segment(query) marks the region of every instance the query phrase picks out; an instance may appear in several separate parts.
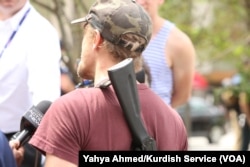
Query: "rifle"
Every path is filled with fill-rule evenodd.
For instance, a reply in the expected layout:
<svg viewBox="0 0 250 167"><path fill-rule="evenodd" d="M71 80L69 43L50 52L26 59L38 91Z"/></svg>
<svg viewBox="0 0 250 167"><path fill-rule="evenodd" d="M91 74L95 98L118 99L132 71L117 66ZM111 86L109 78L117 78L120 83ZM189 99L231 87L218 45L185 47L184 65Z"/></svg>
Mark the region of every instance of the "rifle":
<svg viewBox="0 0 250 167"><path fill-rule="evenodd" d="M141 151L152 151L157 149L155 140L151 137L148 134L144 126L140 116L140 109L138 96L136 80L136 76L134 71L133 60L132 58L127 58L121 62L111 67L108 71L108 73L111 83L112 84L121 107L123 111L130 130L132 134L133 139L132 146L132 150Z"/></svg>

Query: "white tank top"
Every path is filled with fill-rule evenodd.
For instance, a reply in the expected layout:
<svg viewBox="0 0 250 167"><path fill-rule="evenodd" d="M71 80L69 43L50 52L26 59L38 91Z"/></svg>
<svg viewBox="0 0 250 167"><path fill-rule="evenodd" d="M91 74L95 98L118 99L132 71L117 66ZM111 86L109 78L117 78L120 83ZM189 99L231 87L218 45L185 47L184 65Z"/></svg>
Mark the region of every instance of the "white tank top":
<svg viewBox="0 0 250 167"><path fill-rule="evenodd" d="M172 22L166 21L163 26L158 33L154 38L152 38L150 42L146 48L143 53L143 57L145 61L148 65L149 66L152 79L151 84L151 89L162 98L165 102L165 103L170 104L172 95L173 84L173 80L172 71L169 67L167 63L165 52L165 48L171 29L175 26Z"/></svg>

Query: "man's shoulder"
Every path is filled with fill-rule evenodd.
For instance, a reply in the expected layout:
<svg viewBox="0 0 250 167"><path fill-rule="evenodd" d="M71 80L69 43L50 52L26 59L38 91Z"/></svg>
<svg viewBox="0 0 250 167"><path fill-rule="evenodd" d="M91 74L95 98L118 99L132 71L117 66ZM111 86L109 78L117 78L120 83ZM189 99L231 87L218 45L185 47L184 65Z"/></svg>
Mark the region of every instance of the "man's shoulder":
<svg viewBox="0 0 250 167"><path fill-rule="evenodd" d="M179 28L175 26L172 30L169 37L171 42L176 44L177 45L190 44L191 42L191 40L187 33L186 33Z"/></svg>
<svg viewBox="0 0 250 167"><path fill-rule="evenodd" d="M183 31L177 27L174 27L171 32L169 36L169 39L167 43L166 44L166 50L168 50L168 52L172 53L174 59L174 57L177 57L174 55L187 55L187 53L194 55L194 45L191 39L188 35L188 34ZM180 56L176 56L178 57Z"/></svg>
<svg viewBox="0 0 250 167"><path fill-rule="evenodd" d="M97 101L101 101L103 99L99 90L95 88L80 88L75 90L74 90L63 95L53 102L53 106L56 106L57 110L60 109L64 110L66 108L69 108L65 110L65 111L68 115L67 110L71 110L73 114L73 111L78 112L79 109L84 108L90 108L95 107L95 104L98 104Z"/></svg>
<svg viewBox="0 0 250 167"><path fill-rule="evenodd" d="M32 8L31 12L27 20L29 20L29 24L33 24L33 25L36 29L40 29L46 31L44 30L49 31L56 32L56 28L55 28L50 20L44 16L34 8Z"/></svg>
<svg viewBox="0 0 250 167"><path fill-rule="evenodd" d="M92 87L90 88L80 88L72 91L64 95L64 98L69 99L75 98L83 100L84 98L85 100L86 101L90 101L88 100L92 101L94 99L98 99L100 100L103 95L103 91L99 88L96 88Z"/></svg>

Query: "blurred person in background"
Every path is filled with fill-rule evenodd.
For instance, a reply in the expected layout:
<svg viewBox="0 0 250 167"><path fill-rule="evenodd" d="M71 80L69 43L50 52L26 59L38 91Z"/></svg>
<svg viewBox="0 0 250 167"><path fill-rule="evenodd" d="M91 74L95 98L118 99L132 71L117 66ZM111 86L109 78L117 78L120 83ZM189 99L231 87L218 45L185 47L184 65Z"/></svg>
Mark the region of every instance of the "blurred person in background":
<svg viewBox="0 0 250 167"><path fill-rule="evenodd" d="M226 108L228 112L228 114L233 131L234 132L236 137L236 141L234 149L236 150L247 151L249 147L250 137L250 118L249 99L250 99L248 90L247 90L249 86L249 79L248 75L243 74L246 73L244 72L249 73L249 60L244 60L243 63L244 67L243 65L242 71L239 72L234 75L230 78L225 78L222 82L223 87L223 91L221 94L221 99L223 104Z"/></svg>
<svg viewBox="0 0 250 167"><path fill-rule="evenodd" d="M151 84L151 89L157 93L165 102L175 108L181 105L186 103L191 94L192 90L192 84L194 75L195 57L195 50L193 45L189 37L183 32L179 29L171 22L161 17L158 12L160 7L164 2L164 0L135 0L144 7L149 14L151 18L153 25L153 31L151 40L149 44L143 53L143 57L150 69L152 79Z"/></svg>
<svg viewBox="0 0 250 167"><path fill-rule="evenodd" d="M0 129L5 135L9 139L17 132L20 130L20 123L22 115L30 109L32 105L36 105L41 101L46 100L53 101L60 96L60 67L59 63L61 55L58 33L51 23L38 13L34 7L30 4L29 0L0 0L0 93ZM24 147L25 153L22 167L29 167L39 166L41 157L39 152L35 150L31 145L27 144Z"/></svg>
<svg viewBox="0 0 250 167"><path fill-rule="evenodd" d="M242 114L243 125L242 128L242 141L241 150L244 151L245 151L249 150L250 136L250 86L249 88L250 80L250 72L249 74L250 68L250 61L249 57L243 57L243 65L239 72L240 78L240 85L241 91L239 94L239 103Z"/></svg>
<svg viewBox="0 0 250 167"><path fill-rule="evenodd" d="M60 63L61 80L61 95L63 95L75 89L76 82L75 84L73 77L73 76L71 72L65 62L69 61L68 60L68 58L65 54L64 56L65 48L64 44L62 40L60 40L60 46L62 55Z"/></svg>
<svg viewBox="0 0 250 167"><path fill-rule="evenodd" d="M60 64L61 78L61 95L63 95L75 89L75 83L73 81L71 73L65 63L61 60Z"/></svg>
<svg viewBox="0 0 250 167"><path fill-rule="evenodd" d="M241 109L239 104L239 100L238 93L235 92L233 88L233 87L238 85L241 82L235 80L236 76L239 76L237 75L236 75L231 78L226 78L222 80L223 91L220 93L220 97L222 104L225 108L227 112L227 116L229 120L230 127L232 128L233 132L235 135L235 144L233 145L233 149L236 150L241 150L242 140L242 127L244 126L242 120L241 113L242 115Z"/></svg>
<svg viewBox="0 0 250 167"><path fill-rule="evenodd" d="M241 92L240 94L239 101L242 113L242 118L240 119L243 119L242 128L242 138L241 151L247 151L249 150L250 136L250 112L249 95L246 94L246 92Z"/></svg>

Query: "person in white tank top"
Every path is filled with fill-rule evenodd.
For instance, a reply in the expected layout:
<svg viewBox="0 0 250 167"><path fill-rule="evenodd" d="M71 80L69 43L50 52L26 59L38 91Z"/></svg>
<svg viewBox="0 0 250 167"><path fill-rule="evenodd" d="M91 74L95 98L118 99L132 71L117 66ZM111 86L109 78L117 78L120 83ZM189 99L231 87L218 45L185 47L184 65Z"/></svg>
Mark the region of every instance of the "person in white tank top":
<svg viewBox="0 0 250 167"><path fill-rule="evenodd" d="M153 41L161 41L161 39L156 39L161 37L164 42L157 42L157 47L154 47L155 53L161 54L165 56L160 59L164 61L159 64L154 64L157 59L155 54L151 54L147 51L147 47L143 53L143 57L148 65L152 74L152 82L151 87L165 102L169 104L174 108L186 103L191 95L192 89L192 85L195 68L195 58L196 56L195 49L189 37L183 32L175 26L171 26L170 22L161 17L158 12L159 7L164 3L164 0L137 0L136 2L143 6L150 16L153 24L153 31L151 40L148 46L149 48ZM167 28L169 29L165 33L165 37L158 34L162 31ZM163 69L161 72L154 68ZM170 24L168 27L166 24ZM162 47L162 51L160 50ZM164 76L166 77L164 80Z"/></svg>

